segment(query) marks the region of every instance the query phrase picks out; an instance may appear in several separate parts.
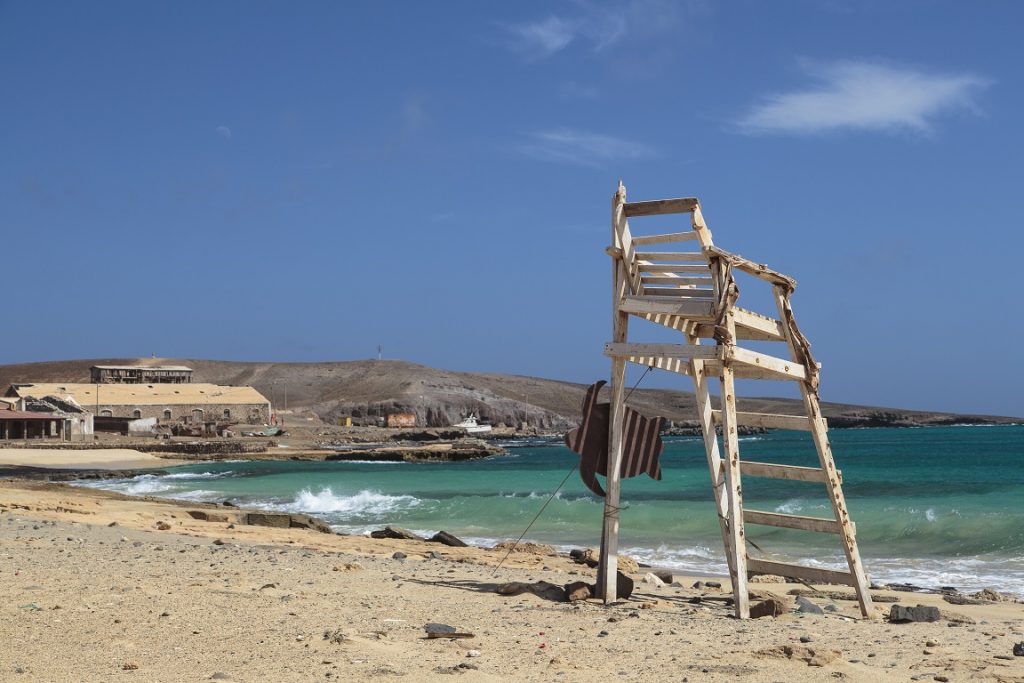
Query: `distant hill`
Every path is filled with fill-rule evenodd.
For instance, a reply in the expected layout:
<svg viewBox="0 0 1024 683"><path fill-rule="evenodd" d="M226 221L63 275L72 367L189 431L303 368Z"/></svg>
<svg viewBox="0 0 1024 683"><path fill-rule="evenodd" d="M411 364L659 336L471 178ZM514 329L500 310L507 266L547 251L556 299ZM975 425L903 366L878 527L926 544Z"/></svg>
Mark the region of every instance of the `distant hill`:
<svg viewBox="0 0 1024 683"><path fill-rule="evenodd" d="M251 385L273 401L276 407L312 411L329 423L341 415L365 416L398 412L416 412L419 424L427 426L448 426L474 411L482 418L512 426L525 422L532 427L547 430L563 430L578 423L585 385L517 375L454 372L401 361L383 360L306 363L245 362L186 359L125 359L121 358L59 361L0 365L0 392L14 382L89 382L91 365L146 364L181 364L194 368L194 381L231 385ZM832 403L823 403L823 412L833 427L1012 423L1022 421L1016 418L913 411ZM646 414L664 416L678 423L696 425L693 393L658 389L639 389L630 397L630 404ZM740 399L740 410L802 415L802 402L775 398Z"/></svg>

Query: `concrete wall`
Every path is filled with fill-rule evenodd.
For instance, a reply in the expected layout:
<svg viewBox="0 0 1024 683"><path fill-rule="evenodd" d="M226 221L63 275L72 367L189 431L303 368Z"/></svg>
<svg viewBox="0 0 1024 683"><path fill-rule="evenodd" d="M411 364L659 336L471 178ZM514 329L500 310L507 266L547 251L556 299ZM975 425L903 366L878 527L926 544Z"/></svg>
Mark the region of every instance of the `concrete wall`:
<svg viewBox="0 0 1024 683"><path fill-rule="evenodd" d="M269 403L259 404L199 404L162 406L164 405L105 405L100 403L98 414L104 415L107 410L112 417L135 418L156 418L159 423L169 423L192 420L193 410L202 410L202 420L215 421L229 421L244 424L270 424L271 407ZM98 408L93 404L88 410L95 412ZM230 417L224 417L224 410L230 411ZM170 411L168 417L165 411Z"/></svg>

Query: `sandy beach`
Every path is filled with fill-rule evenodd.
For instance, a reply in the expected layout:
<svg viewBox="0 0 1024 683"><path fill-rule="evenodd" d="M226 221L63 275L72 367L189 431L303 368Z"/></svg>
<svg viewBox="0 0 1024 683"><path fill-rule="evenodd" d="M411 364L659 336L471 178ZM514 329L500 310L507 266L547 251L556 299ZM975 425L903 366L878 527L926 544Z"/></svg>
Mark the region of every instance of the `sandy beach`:
<svg viewBox="0 0 1024 683"><path fill-rule="evenodd" d="M0 465L53 469L114 470L170 467L184 462L171 458L163 458L150 454L127 448L100 448L83 450L32 448L0 448Z"/></svg>
<svg viewBox="0 0 1024 683"><path fill-rule="evenodd" d="M675 585L644 582L641 568L632 598L607 608L595 600L573 603L550 601L529 593L507 597L493 592L499 583L546 581L560 586L575 580L593 581L593 571L566 558L517 552L496 572L502 551L383 539L195 520L187 512L204 506L140 499L55 484L13 480L0 483L0 609L5 636L0 641L0 680L34 681L365 680L446 680L462 674L474 680L590 681L600 677L631 681L820 681L840 679L860 681L950 680L1024 681L1024 657L1012 656L1013 643L1024 641L1024 604L950 605L935 595L892 593L903 605L938 605L946 618L938 622L901 624L856 619L855 602L818 596L814 601L827 610L822 616L791 611L779 617L737 622L724 604L725 589L692 589L699 577L675 577ZM425 624L443 623L473 637L427 639ZM776 583L752 586L780 596L794 608L790 585ZM878 603L880 616L891 606Z"/></svg>

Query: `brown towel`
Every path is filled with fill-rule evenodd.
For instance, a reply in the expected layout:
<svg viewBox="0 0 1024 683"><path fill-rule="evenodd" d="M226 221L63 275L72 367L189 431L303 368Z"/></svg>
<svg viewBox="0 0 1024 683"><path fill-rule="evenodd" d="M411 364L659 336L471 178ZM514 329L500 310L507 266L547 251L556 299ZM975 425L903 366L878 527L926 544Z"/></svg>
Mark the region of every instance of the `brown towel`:
<svg viewBox="0 0 1024 683"><path fill-rule="evenodd" d="M606 382L600 381L588 387L583 404L583 418L579 427L567 433L565 439L566 446L581 456L580 471L581 477L586 486L598 496L604 497L605 493L596 477L597 473L607 477L609 440L610 403L597 403L598 393ZM623 454L621 477L627 478L646 473L655 480L661 480L661 471L659 457L664 447L659 435L665 421L663 417L648 418L626 406L623 430Z"/></svg>

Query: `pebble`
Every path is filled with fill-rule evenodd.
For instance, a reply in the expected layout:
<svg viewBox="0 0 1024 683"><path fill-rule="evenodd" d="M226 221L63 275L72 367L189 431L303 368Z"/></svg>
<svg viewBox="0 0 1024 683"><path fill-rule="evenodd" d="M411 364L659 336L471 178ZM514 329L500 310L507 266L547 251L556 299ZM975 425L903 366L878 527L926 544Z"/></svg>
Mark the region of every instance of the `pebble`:
<svg viewBox="0 0 1024 683"><path fill-rule="evenodd" d="M231 680L231 676L224 672L216 672L210 676L211 680Z"/></svg>
<svg viewBox="0 0 1024 683"><path fill-rule="evenodd" d="M392 555L392 559L399 560L405 560L407 556L404 552L397 551Z"/></svg>
<svg viewBox="0 0 1024 683"><path fill-rule="evenodd" d="M213 545L223 546L225 543L222 539L218 538L213 541Z"/></svg>
<svg viewBox="0 0 1024 683"><path fill-rule="evenodd" d="M939 645L940 644L936 641L932 640L928 640L926 643L926 647L931 648L938 647Z"/></svg>
<svg viewBox="0 0 1024 683"><path fill-rule="evenodd" d="M479 657L481 656L481 652L482 651L473 649L468 651L466 656L472 658Z"/></svg>
<svg viewBox="0 0 1024 683"><path fill-rule="evenodd" d="M802 635L799 639L801 643L808 643L813 642L813 640L812 636L808 635Z"/></svg>
<svg viewBox="0 0 1024 683"><path fill-rule="evenodd" d="M599 632L598 637L605 637L609 635L608 631L603 630Z"/></svg>

